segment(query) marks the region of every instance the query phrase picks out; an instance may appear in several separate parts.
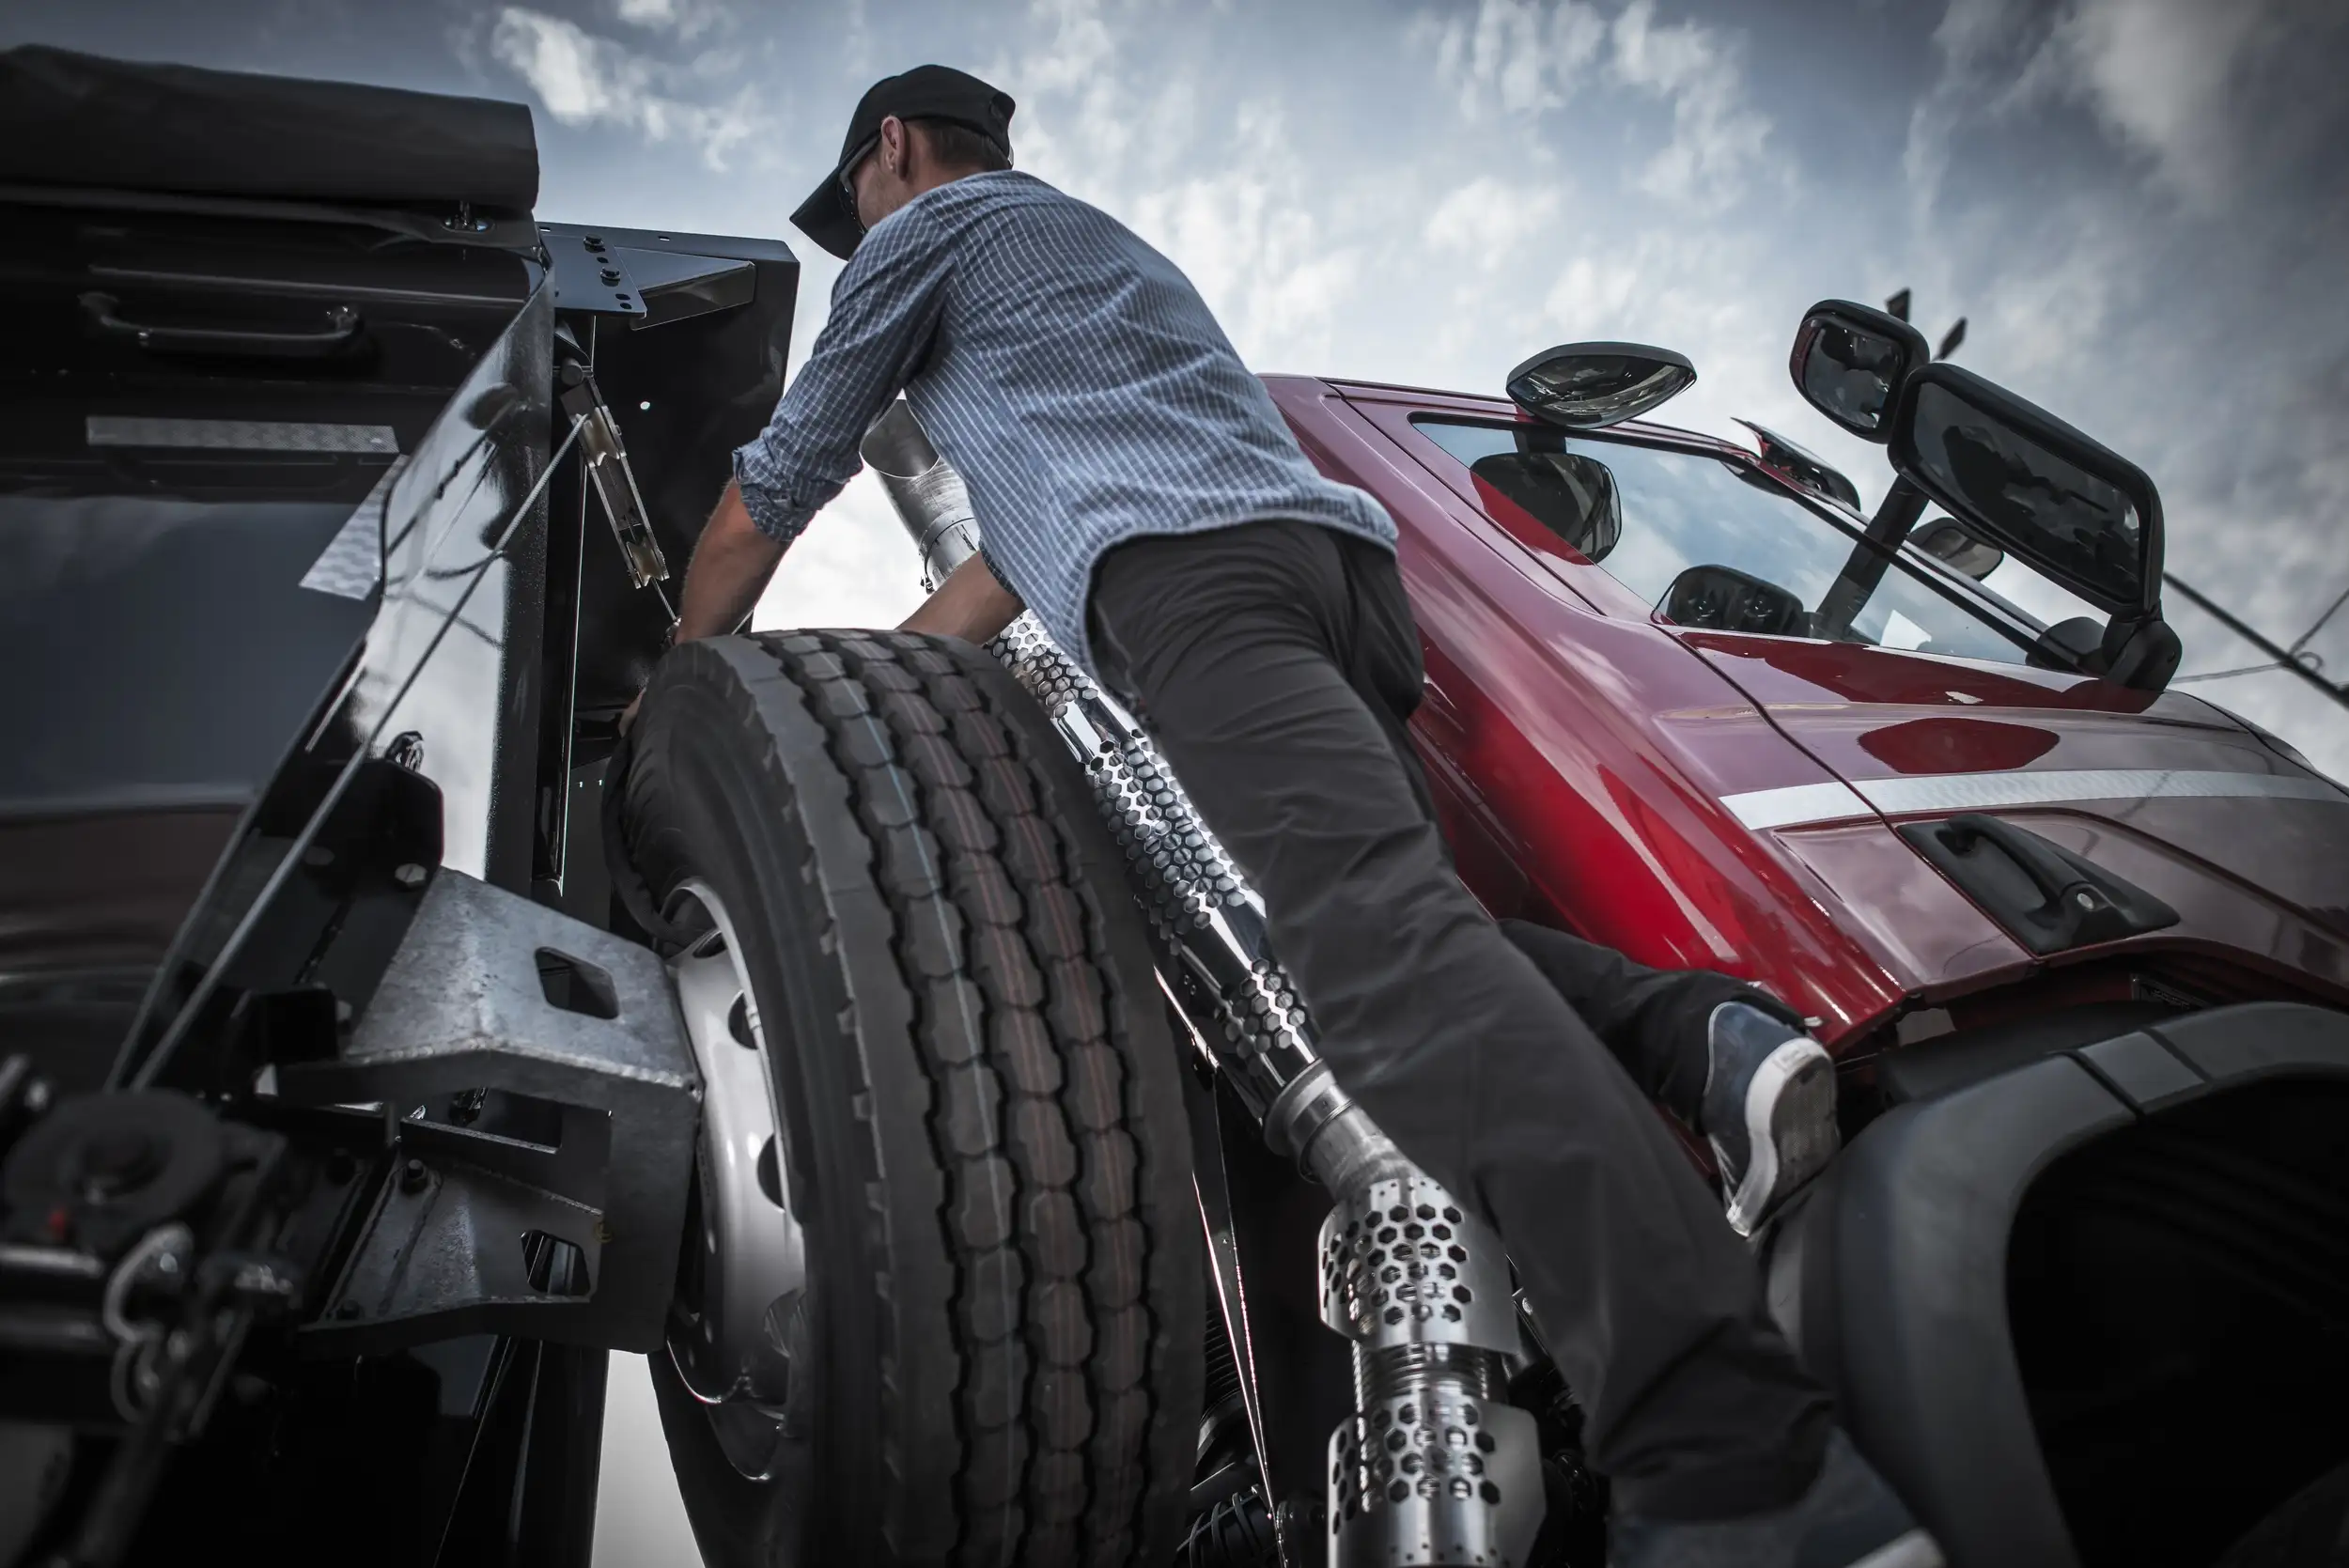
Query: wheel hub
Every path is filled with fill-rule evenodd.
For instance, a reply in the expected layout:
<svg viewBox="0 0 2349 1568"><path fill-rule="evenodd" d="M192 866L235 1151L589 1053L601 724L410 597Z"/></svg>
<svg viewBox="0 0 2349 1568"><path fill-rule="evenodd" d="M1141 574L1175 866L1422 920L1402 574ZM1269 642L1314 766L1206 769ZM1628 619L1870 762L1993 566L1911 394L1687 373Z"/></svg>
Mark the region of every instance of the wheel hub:
<svg viewBox="0 0 2349 1568"><path fill-rule="evenodd" d="M794 1389L794 1354L805 1361L808 1274L804 1233L789 1203L788 1161L763 1031L731 918L708 884L690 880L678 891L707 911L711 929L670 963L680 1010L704 1085L695 1196L699 1225L686 1245L698 1250L684 1262L668 1337L669 1355L685 1388L709 1409L712 1426L729 1458L746 1476L767 1476Z"/></svg>

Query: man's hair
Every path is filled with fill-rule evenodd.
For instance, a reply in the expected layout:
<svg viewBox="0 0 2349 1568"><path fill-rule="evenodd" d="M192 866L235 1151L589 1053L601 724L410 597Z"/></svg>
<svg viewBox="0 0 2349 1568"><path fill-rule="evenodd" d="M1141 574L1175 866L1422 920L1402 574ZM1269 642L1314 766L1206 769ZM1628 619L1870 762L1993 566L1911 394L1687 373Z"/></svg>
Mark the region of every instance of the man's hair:
<svg viewBox="0 0 2349 1568"><path fill-rule="evenodd" d="M1003 170L1012 167L1009 158L998 146L983 134L958 122L923 116L906 121L911 127L918 128L926 139L932 156L941 164L950 168L987 171Z"/></svg>

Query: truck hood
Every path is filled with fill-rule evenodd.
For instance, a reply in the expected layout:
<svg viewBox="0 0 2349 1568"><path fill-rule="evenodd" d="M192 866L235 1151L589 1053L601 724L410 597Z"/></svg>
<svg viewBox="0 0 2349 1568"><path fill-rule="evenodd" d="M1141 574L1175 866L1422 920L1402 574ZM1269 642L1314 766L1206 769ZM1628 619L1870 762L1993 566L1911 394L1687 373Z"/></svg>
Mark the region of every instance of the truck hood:
<svg viewBox="0 0 2349 1568"><path fill-rule="evenodd" d="M1772 722L1841 782L1732 794L1723 801L1750 829L1771 834L1797 856L1854 824L1929 819L1975 811L2012 820L2149 892L2180 911L2179 925L2123 944L2193 948L2225 965L2287 971L2329 992L2349 993L2349 792L2284 756L2222 710L2186 694L2139 692L2075 674L1851 645L1678 630L1675 635L1747 694Z"/></svg>

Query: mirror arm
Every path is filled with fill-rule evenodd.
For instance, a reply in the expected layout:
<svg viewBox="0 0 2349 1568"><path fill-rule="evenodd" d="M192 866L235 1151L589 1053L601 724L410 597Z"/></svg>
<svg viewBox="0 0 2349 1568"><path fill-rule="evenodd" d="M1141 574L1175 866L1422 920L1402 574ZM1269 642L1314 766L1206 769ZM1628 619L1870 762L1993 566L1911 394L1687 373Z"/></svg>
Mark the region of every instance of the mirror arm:
<svg viewBox="0 0 2349 1568"><path fill-rule="evenodd" d="M1841 572L1825 596L1813 619L1816 635L1831 640L1847 638L1850 625L1880 583L1897 550L1921 520L1928 500L1924 492L1905 475L1896 477L1868 524L1861 541L1856 543Z"/></svg>

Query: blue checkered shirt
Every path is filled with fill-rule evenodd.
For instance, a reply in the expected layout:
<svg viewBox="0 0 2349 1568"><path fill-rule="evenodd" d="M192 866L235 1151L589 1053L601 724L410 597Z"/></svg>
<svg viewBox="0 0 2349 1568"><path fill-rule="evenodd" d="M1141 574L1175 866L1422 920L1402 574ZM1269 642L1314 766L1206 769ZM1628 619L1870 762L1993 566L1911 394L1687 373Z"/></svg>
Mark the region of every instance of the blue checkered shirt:
<svg viewBox="0 0 2349 1568"><path fill-rule="evenodd" d="M1187 277L1117 221L1025 174L1004 170L964 178L921 195L870 231L834 285L831 318L764 432L736 452L736 474L750 518L765 535L788 544L857 472L862 434L901 390L934 444L965 480L991 565L1062 645L1091 667L1084 614L1094 566L1105 551L1136 536L1192 533L1264 519L1305 519L1392 545L1394 524L1368 494L1323 477L1303 455L1263 383L1246 368Z"/></svg>

